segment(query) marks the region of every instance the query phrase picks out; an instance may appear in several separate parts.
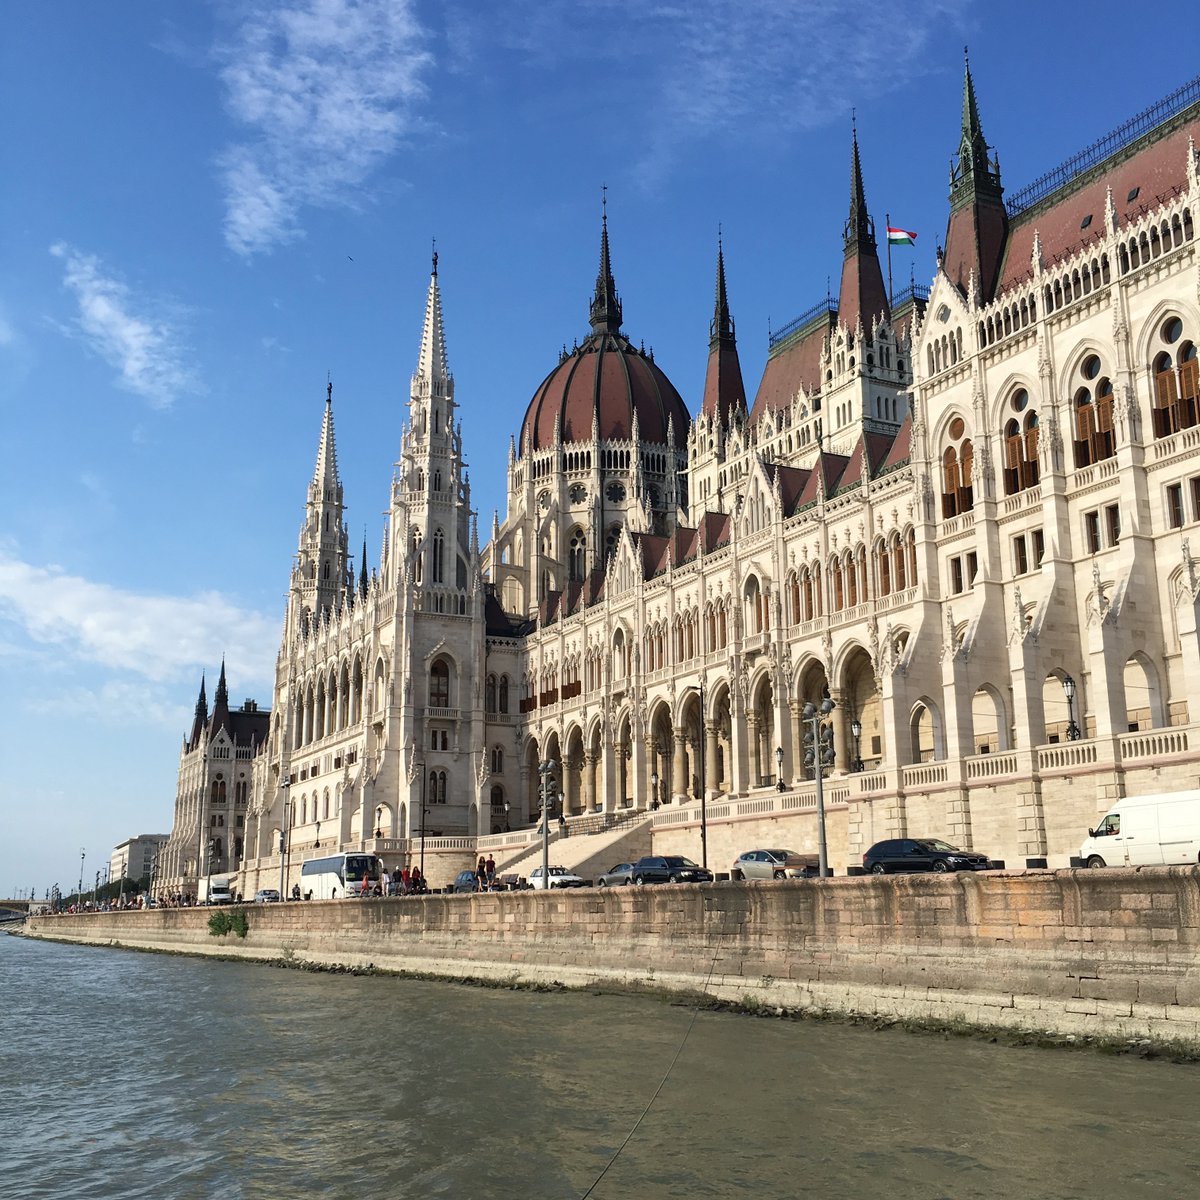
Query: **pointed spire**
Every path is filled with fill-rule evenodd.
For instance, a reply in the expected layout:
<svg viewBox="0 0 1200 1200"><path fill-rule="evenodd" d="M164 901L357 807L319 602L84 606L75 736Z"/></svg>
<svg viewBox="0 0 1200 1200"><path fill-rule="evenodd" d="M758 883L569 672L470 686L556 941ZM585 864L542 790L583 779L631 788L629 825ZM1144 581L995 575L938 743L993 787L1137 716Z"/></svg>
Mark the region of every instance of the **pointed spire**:
<svg viewBox="0 0 1200 1200"><path fill-rule="evenodd" d="M367 561L367 551L366 538L364 534L359 581L359 588L360 594L365 600L367 593L368 584Z"/></svg>
<svg viewBox="0 0 1200 1200"><path fill-rule="evenodd" d="M844 231L844 236L847 253L853 248L874 252L876 248L873 222L869 216L866 204L856 126L856 122L852 117L852 141L851 190L849 212Z"/></svg>
<svg viewBox="0 0 1200 1200"><path fill-rule="evenodd" d="M229 728L229 717L228 694L226 679L225 661L223 656L218 684L215 696L211 726L211 734L215 735L220 728Z"/></svg>
<svg viewBox="0 0 1200 1200"><path fill-rule="evenodd" d="M718 252L714 317L710 327L710 350L715 349L718 344L725 341L733 342L735 330L728 303L723 255L723 243L720 228L718 234Z"/></svg>
<svg viewBox="0 0 1200 1200"><path fill-rule="evenodd" d="M195 747L198 743L208 721L208 710L205 686L205 676L203 672L198 698L195 706L193 726L188 741L189 747Z"/></svg>
<svg viewBox="0 0 1200 1200"><path fill-rule="evenodd" d="M323 490L339 486L332 408L332 381L327 382L327 397L314 474L314 482Z"/></svg>
<svg viewBox="0 0 1200 1200"><path fill-rule="evenodd" d="M622 311L611 268L606 209L606 184L602 202L602 230L600 262L594 297L590 306L589 319L594 333L618 333L622 323Z"/></svg>
<svg viewBox="0 0 1200 1200"><path fill-rule="evenodd" d="M962 123L962 130L964 137L973 139L977 137L982 139L982 132L972 78L969 63L969 49L964 44L964 89Z"/></svg>
<svg viewBox="0 0 1200 1200"><path fill-rule="evenodd" d="M435 249L432 255L432 263L420 352L416 375L432 384L445 383L449 380L440 290L438 280L438 255Z"/></svg>
<svg viewBox="0 0 1200 1200"><path fill-rule="evenodd" d="M965 296L970 272L974 270L983 302L989 301L994 294L1005 249L1008 228L998 159L990 150L983 135L972 75L964 46L964 76L961 132L957 156L951 163L950 192L951 209L943 257L938 265Z"/></svg>
<svg viewBox="0 0 1200 1200"><path fill-rule="evenodd" d="M844 259L838 304L838 320L849 330L860 324L868 328L879 315L890 317L890 312L877 251L874 223L867 210L856 124L852 121L851 188L849 212L844 229Z"/></svg>
<svg viewBox="0 0 1200 1200"><path fill-rule="evenodd" d="M714 316L710 326L710 350L701 411L717 421L721 429L727 428L734 416L746 414L745 390L735 338L734 327L728 304L723 253L723 241L719 231Z"/></svg>

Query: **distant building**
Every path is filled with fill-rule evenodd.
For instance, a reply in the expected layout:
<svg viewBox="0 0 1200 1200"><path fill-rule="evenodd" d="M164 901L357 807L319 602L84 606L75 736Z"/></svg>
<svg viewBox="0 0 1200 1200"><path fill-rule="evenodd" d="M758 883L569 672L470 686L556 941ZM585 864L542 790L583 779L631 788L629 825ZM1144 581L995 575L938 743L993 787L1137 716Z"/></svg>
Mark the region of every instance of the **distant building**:
<svg viewBox="0 0 1200 1200"><path fill-rule="evenodd" d="M143 834L132 838L120 844L114 848L110 857L109 879L115 881L125 878L136 881L150 875L155 858L168 840L169 834Z"/></svg>
<svg viewBox="0 0 1200 1200"><path fill-rule="evenodd" d="M230 873L239 870L244 852L246 823L253 760L266 737L270 716L249 699L238 709L230 710L224 661L210 717L202 678L192 726L181 750L173 829L161 853L154 888L196 896L198 877L205 874Z"/></svg>
<svg viewBox="0 0 1200 1200"><path fill-rule="evenodd" d="M1200 764L1200 566L1189 539L1200 534L1200 311L1196 230L1200 214L1200 78L1007 200L967 69L950 182L948 226L931 287L886 287L854 135L840 289L776 333L752 404L742 380L720 246L706 383L694 416L657 362L624 333L605 216L588 330L538 384L508 454L507 512L480 547L465 467L460 410L447 360L436 255L377 568L350 562L328 390L278 655L272 714L198 718L183 755L170 869L185 880L208 839L219 865L244 868L243 890L279 884L281 839L290 846L291 881L302 860L353 847L413 857L432 834L465 856L538 819L540 764L554 759L567 821L624 810L646 814L656 846L695 854L702 792L713 855L760 844L815 848L814 781L805 757L805 705L831 699L832 767L826 788L832 861L843 868L879 838L931 834L1008 860L1065 864L1110 798L1195 784ZM251 764L254 777L244 862L240 822ZM521 331L524 344L554 344L561 331Z"/></svg>

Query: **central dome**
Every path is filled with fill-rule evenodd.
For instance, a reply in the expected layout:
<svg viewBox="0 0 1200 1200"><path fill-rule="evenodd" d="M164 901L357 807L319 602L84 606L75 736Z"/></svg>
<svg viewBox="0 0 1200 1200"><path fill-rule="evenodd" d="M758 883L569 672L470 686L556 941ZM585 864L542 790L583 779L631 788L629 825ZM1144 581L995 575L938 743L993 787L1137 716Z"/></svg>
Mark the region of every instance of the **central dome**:
<svg viewBox="0 0 1200 1200"><path fill-rule="evenodd" d="M611 271L606 216L603 220L600 269L590 311L592 334L569 354L565 354L537 390L526 412L517 453L553 446L557 429L562 443L591 442L595 427L601 440L632 440L635 428L640 441L665 445L669 425L679 446L685 443L691 416L675 387L644 350L635 347L620 331L622 313Z"/></svg>

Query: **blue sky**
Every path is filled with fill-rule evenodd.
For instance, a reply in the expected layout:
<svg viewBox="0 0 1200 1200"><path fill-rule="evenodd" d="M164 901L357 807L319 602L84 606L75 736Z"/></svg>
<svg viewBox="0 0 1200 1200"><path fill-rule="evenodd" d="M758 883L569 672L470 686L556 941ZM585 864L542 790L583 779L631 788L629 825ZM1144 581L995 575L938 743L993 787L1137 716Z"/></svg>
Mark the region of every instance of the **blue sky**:
<svg viewBox="0 0 1200 1200"><path fill-rule="evenodd" d="M0 373L6 468L0 481L0 893L75 884L84 847L88 880L121 839L171 828L178 755L203 670L212 682L224 654L234 702L268 699L288 573L315 455L327 375L332 376L339 457L355 550L365 536L374 562L419 338L432 238L437 237L448 339L481 531L502 504L507 441L560 348L582 336L597 263L601 185L607 184L614 267L629 335L648 344L694 412L703 384L719 222L747 389L757 388L769 326L778 327L837 287L848 193L850 112L856 110L867 197L882 238L884 215L919 234L916 249L894 254L896 280L929 282L947 218L947 172L961 117L962 45L969 42L984 128L1011 192L1184 82L1198 56L1183 5L1139 22L1124 4L981 6L950 0L910 0L880 8L801 0L452 3L352 0L163 4L150 0L52 0L8 8L0 65L6 176L0 195Z"/></svg>

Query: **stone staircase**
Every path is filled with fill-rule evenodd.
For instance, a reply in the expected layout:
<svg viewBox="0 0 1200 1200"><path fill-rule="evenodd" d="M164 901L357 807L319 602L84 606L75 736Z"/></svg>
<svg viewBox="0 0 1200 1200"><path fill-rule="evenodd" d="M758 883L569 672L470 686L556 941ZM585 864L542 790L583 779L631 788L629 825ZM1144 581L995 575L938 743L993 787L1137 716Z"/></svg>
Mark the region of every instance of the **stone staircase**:
<svg viewBox="0 0 1200 1200"><path fill-rule="evenodd" d="M589 833L582 833L574 827L569 836L561 836L552 821L549 851L549 865L562 867L591 881L618 863L633 860L651 853L651 815L647 814L639 819ZM520 854L497 865L497 876L516 875L527 880L530 872L542 862L542 842L538 840L523 848Z"/></svg>

